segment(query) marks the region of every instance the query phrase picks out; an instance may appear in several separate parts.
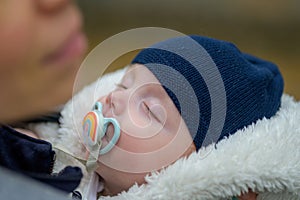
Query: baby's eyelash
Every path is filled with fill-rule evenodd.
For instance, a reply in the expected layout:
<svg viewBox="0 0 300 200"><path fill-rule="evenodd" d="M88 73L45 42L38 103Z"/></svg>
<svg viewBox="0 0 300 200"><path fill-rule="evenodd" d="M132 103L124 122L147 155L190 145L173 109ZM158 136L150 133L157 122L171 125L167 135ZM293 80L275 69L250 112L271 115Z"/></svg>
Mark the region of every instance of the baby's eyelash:
<svg viewBox="0 0 300 200"><path fill-rule="evenodd" d="M116 87L124 89L128 89L126 86L121 83L116 83L116 85L115 83Z"/></svg>
<svg viewBox="0 0 300 200"><path fill-rule="evenodd" d="M143 103L143 104L146 109L148 113L151 113L151 111L148 105L144 102Z"/></svg>
<svg viewBox="0 0 300 200"><path fill-rule="evenodd" d="M161 123L160 119L153 113L148 105L144 102L143 103L143 104L146 109L148 113L149 114L153 117L159 122Z"/></svg>

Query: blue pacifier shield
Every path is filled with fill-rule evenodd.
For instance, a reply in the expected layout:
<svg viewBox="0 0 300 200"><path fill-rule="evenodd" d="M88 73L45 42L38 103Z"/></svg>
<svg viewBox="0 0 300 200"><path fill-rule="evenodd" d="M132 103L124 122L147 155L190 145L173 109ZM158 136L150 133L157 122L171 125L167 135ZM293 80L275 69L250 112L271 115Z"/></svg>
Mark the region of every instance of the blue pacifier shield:
<svg viewBox="0 0 300 200"><path fill-rule="evenodd" d="M88 113L87 114L84 118L82 123L83 127L83 135L84 143L86 146L90 154L88 160L94 164L97 160L99 156L109 152L115 145L117 142L120 136L120 126L117 120L113 118L105 118L102 113L102 105L100 102L96 102L96 103L92 111ZM107 128L109 124L113 124L114 130L113 136L109 142L105 147L101 148L102 144L102 138L105 136Z"/></svg>

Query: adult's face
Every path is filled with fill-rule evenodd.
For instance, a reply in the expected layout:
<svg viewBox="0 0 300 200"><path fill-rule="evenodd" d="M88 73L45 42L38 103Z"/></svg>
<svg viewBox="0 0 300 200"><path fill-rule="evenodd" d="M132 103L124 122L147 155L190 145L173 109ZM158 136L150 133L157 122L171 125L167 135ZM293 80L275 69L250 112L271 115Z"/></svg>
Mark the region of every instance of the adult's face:
<svg viewBox="0 0 300 200"><path fill-rule="evenodd" d="M85 35L81 32L82 21L81 16L73 1L67 0L1 0L0 3L0 102L0 122L10 122L33 116L48 111L57 105L64 102L71 96L74 79L81 62L82 57L86 49L86 42Z"/></svg>

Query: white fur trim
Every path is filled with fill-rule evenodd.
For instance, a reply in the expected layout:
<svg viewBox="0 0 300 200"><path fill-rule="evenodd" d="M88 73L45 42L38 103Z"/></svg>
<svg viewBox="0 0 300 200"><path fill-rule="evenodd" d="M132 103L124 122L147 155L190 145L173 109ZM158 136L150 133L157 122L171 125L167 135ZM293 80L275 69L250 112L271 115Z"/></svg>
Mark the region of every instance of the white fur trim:
<svg viewBox="0 0 300 200"><path fill-rule="evenodd" d="M128 192L124 192L117 198L125 199L197 199L206 200L227 199L231 197L248 191L248 189L261 193L258 199L267 199L271 200L282 199L300 199L300 124L300 103L295 102L291 97L284 95L282 99L282 106L279 112L273 118L260 120L257 123L237 132L228 138L221 141L216 146L212 145L206 148L194 153L187 159L180 159L175 163L159 173L154 173L150 176L146 178L148 184L139 188L136 186L132 187Z"/></svg>

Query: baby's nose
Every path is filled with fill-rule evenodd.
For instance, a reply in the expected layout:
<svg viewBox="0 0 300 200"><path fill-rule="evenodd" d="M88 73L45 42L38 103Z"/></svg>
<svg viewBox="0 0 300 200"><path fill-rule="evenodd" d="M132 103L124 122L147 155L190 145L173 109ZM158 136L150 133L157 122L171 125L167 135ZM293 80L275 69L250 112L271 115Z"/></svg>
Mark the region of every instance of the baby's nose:
<svg viewBox="0 0 300 200"><path fill-rule="evenodd" d="M114 91L107 96L106 103L109 104L113 115L119 115L123 113L126 108L126 107L128 104L128 92L126 91Z"/></svg>

